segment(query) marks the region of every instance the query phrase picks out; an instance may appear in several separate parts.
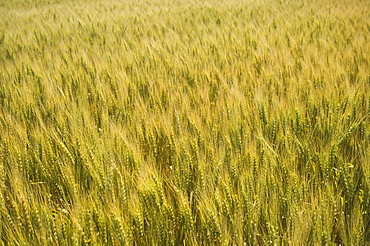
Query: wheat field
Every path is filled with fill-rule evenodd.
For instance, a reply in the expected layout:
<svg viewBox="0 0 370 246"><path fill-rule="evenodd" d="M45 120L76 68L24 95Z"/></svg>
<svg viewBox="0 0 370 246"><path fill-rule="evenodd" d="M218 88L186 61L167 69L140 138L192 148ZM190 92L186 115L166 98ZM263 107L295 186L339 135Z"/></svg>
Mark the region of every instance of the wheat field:
<svg viewBox="0 0 370 246"><path fill-rule="evenodd" d="M0 5L0 245L321 245L370 245L370 2L366 0L199 0L1 0Z"/></svg>

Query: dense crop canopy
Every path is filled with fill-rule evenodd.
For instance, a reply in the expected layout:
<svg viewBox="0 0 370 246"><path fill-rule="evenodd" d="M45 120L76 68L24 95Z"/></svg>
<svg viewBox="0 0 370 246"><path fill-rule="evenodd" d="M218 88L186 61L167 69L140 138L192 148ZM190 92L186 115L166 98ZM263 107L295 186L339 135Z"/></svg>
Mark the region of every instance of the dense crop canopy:
<svg viewBox="0 0 370 246"><path fill-rule="evenodd" d="M136 0L10 0L0 2L0 245L370 245L370 2L366 0L243 0L208 1Z"/></svg>

